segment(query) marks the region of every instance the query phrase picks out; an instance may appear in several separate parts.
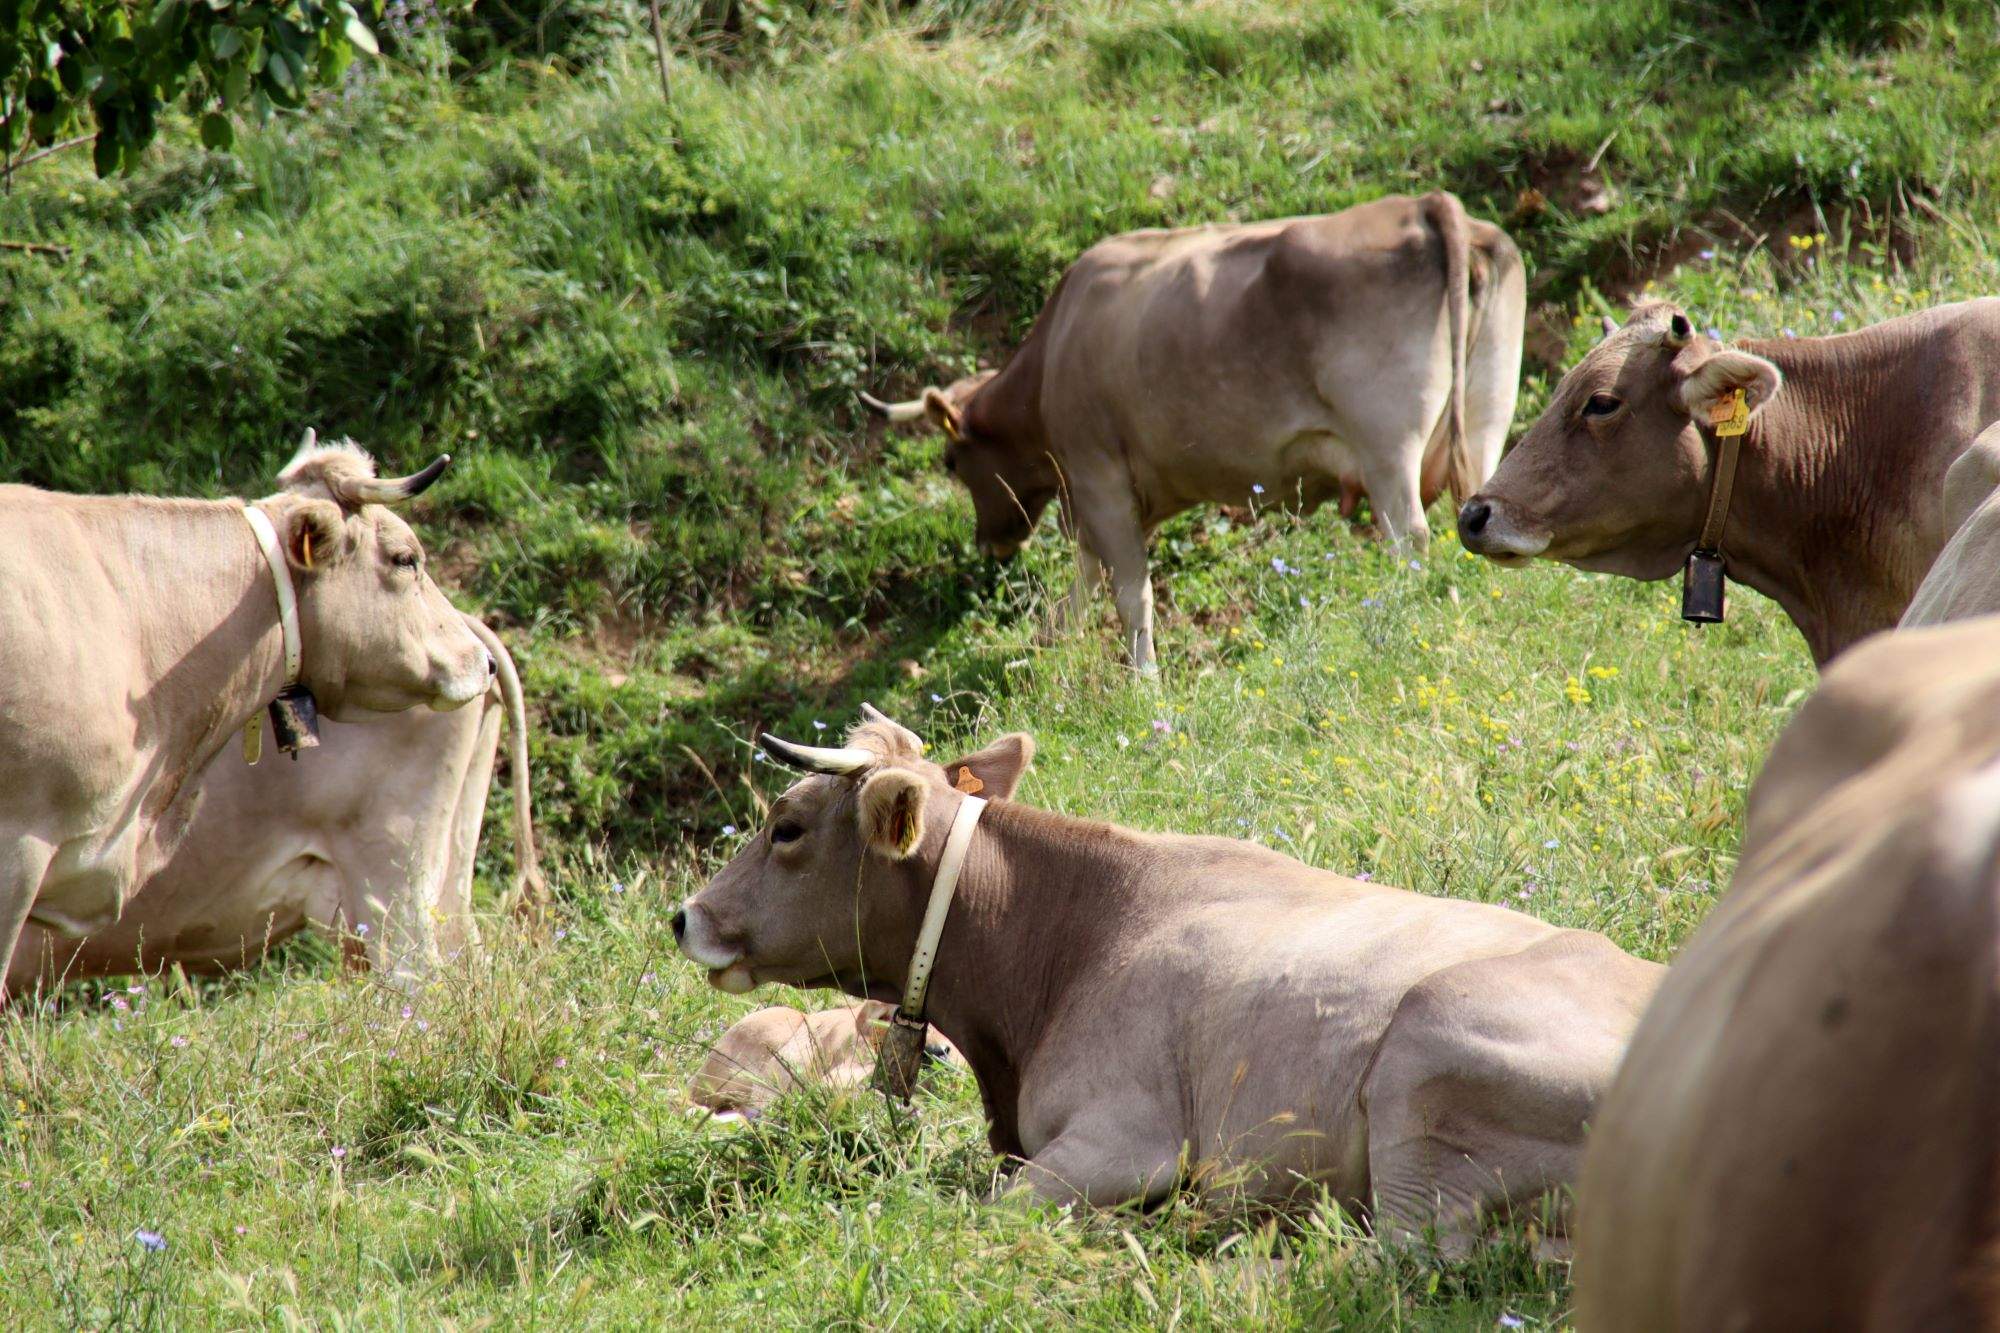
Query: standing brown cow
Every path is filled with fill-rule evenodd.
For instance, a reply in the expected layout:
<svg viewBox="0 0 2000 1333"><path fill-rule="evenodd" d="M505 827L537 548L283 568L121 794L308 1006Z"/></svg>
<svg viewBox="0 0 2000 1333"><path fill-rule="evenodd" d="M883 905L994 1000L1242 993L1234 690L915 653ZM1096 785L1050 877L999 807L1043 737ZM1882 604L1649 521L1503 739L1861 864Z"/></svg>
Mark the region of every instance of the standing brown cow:
<svg viewBox="0 0 2000 1333"><path fill-rule="evenodd" d="M863 400L892 422L927 418L946 435L945 465L972 493L980 550L1006 559L1026 541L1049 502L1061 500L1065 529L1077 538L1078 577L1054 624L1075 620L1107 570L1133 663L1144 672L1156 668L1147 542L1162 522L1199 504L1312 506L1365 487L1381 529L1392 541L1422 547L1428 540L1423 508L1448 479L1456 500L1466 499L1497 463L1516 400L1525 306L1525 271L1514 245L1498 227L1469 218L1454 195L1385 198L1331 215L1118 235L1093 246L1068 269L1021 347L1006 364L899 405Z"/></svg>

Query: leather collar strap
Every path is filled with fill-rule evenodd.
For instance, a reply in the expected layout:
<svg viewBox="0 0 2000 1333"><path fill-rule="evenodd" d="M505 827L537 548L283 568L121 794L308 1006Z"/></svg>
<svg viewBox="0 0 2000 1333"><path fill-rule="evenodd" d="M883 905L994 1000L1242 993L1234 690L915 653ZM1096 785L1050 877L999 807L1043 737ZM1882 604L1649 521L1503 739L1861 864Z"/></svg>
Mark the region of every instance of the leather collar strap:
<svg viewBox="0 0 2000 1333"><path fill-rule="evenodd" d="M1727 519L1743 438L1742 433L1715 436L1716 446L1715 464L1708 509L1696 548L1697 552L1714 555L1720 555L1720 542ZM1712 427L1703 433L1714 434Z"/></svg>
<svg viewBox="0 0 2000 1333"><path fill-rule="evenodd" d="M899 1005L899 1018L915 1023L923 1022L928 984L942 931L977 823L987 803L983 798L966 795L957 809L935 877Z"/></svg>
<svg viewBox="0 0 2000 1333"><path fill-rule="evenodd" d="M274 579L282 629L285 666L285 685L290 686L298 681L301 668L302 653L296 595L289 569L274 527L266 514L254 506L245 506L242 511L260 546Z"/></svg>

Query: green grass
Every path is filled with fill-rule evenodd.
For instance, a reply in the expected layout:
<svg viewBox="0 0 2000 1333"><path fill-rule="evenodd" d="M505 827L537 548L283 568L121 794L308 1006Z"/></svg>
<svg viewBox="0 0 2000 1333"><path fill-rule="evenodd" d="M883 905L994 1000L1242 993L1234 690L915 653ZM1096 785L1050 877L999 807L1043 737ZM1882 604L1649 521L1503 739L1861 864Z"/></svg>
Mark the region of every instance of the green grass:
<svg viewBox="0 0 2000 1333"><path fill-rule="evenodd" d="M400 465L447 446L462 460L418 520L458 592L514 642L534 701L536 778L567 934L541 952L505 938L490 962L409 1002L336 977L322 945L225 984L82 989L0 1031L0 1323L26 1325L955 1324L1485 1326L1505 1311L1559 1323L1567 1277L1506 1245L1458 1267L1389 1263L1329 1213L1284 1233L1186 1201L1156 1217L1062 1220L981 1209L993 1171L969 1082L943 1078L908 1117L862 1101L804 1102L748 1133L696 1127L677 1103L704 1043L749 1005L708 992L673 952L665 916L734 846L782 779L749 759L750 733L842 728L872 698L944 750L1025 728L1043 747L1024 800L1139 826L1252 837L1326 866L1429 892L1504 902L1666 959L1729 877L1747 779L1814 676L1799 638L1773 606L1739 590L1729 624L1695 632L1675 618L1675 590L1549 569L1498 571L1442 541L1412 570L1326 516L1187 515L1157 543L1164 681L1138 686L1119 663L1108 615L1052 650L1031 641L1068 558L1052 533L1004 571L970 554L970 513L926 438L866 426L851 404L856 386L900 393L999 354L1075 252L1118 228L1318 210L1442 182L1512 229L1530 259L1537 324L1523 423L1562 364L1646 281L1727 334L1820 333L1995 287L1996 21L1972 6L1872 18L1745 18L1734 8L1633 3L1284 5L939 4L800 19L718 59L681 61L666 108L645 46L615 45L599 61L504 64L460 84L393 69L243 140L237 159L163 150L135 178L107 184L57 158L0 196L0 237L69 245L69 260L0 251L0 476L77 489L257 491L305 424L360 438ZM1596 158L1609 209L1584 211L1583 168ZM503 883L509 850L492 837L482 875Z"/></svg>

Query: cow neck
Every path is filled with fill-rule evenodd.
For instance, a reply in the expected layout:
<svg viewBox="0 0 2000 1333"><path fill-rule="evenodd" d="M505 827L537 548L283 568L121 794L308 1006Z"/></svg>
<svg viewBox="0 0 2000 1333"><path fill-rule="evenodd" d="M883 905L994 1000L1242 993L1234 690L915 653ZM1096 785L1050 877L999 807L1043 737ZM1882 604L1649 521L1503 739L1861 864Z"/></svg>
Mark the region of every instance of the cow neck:
<svg viewBox="0 0 2000 1333"><path fill-rule="evenodd" d="M131 693L137 743L166 763L149 805L157 811L172 801L187 778L204 766L285 684L285 655L277 601L266 560L236 501L188 501L122 497L90 502L80 512L94 549L105 553L106 582L123 605L126 625L136 644L138 674Z"/></svg>
<svg viewBox="0 0 2000 1333"><path fill-rule="evenodd" d="M970 848L938 950L927 998L927 1020L956 1045L978 1078L996 1150L1019 1154L1017 1123L1020 1072L1040 1046L1071 989L1098 972L1115 956L1109 946L1113 926L1130 921L1132 874L1128 832L997 800L985 810Z"/></svg>
<svg viewBox="0 0 2000 1333"><path fill-rule="evenodd" d="M1894 426L1871 431L1869 416L1858 409L1894 370L1862 361L1827 365L1824 349L1807 344L1745 344L1745 348L1777 363L1786 380L1779 394L1751 420L1743 440L1722 543L1728 577L1775 600L1798 626L1819 665L1862 636L1895 626L1935 552L1922 552L1916 534L1938 525L1915 506L1909 454Z"/></svg>

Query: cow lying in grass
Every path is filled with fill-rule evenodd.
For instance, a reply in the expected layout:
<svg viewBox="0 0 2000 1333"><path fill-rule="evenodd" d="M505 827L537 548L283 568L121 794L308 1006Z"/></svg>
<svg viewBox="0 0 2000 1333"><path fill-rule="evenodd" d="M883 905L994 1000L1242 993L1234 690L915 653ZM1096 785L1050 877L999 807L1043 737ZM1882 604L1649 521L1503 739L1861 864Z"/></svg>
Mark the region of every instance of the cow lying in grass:
<svg viewBox="0 0 2000 1333"><path fill-rule="evenodd" d="M1697 331L1687 313L1668 303L1645 304L1565 375L1542 414L1458 516L1465 548L1511 566L1535 557L1645 580L1664 579L1681 570L1700 539L1715 490L1720 440L1708 438L1715 412L1738 402L1746 414L1734 483L1721 495L1719 545L1727 576L1772 597L1797 625L1820 666L1856 640L1897 624L1948 537L1941 492L1946 469L2000 413L2000 299L1941 306L1836 337L1721 343Z"/></svg>
<svg viewBox="0 0 2000 1333"><path fill-rule="evenodd" d="M863 1086L873 1073L882 1036L894 1006L872 1000L809 1013L782 1005L759 1009L736 1022L717 1040L689 1087L690 1108L726 1120L756 1120L778 1099L807 1085L849 1090ZM926 1051L936 1061L957 1059L951 1044L933 1029L927 1034Z"/></svg>
<svg viewBox="0 0 2000 1333"><path fill-rule="evenodd" d="M1379 1231L1401 1240L1432 1226L1447 1245L1462 1249L1493 1219L1571 1181L1592 1111L1661 972L1593 933L1561 929L1501 907L1423 896L1314 869L1258 845L1217 838L1143 833L1033 809L1010 800L1034 750L1018 733L943 767L925 760L916 735L873 712L839 750L763 740L773 757L817 771L775 801L768 825L674 919L682 949L726 992L777 982L899 1002L936 872L968 791L993 799L980 812L936 951L927 1015L964 1055L979 1083L995 1150L1024 1161L1013 1186L1047 1200L1108 1205L1156 1201L1182 1181L1215 1188L1251 1202L1282 1205L1315 1184L1353 1208L1373 1207Z"/></svg>
<svg viewBox="0 0 2000 1333"><path fill-rule="evenodd" d="M446 714L419 709L358 725L327 722L320 745L295 762L278 757L265 720L267 758L251 768L238 747L226 746L200 774L191 826L160 867L144 878L118 921L78 939L30 923L22 932L5 975L7 994L21 996L68 981L181 967L197 974L253 965L272 947L309 926L339 938L351 964L365 961L386 979L415 982L478 940L470 908L474 865L503 718L511 729L517 896L522 909L535 910L546 890L536 864L530 812L524 703L512 655L488 627L467 615L464 622L494 658L499 674L481 701Z"/></svg>
<svg viewBox="0 0 2000 1333"><path fill-rule="evenodd" d="M1781 737L1750 796L1741 862L1729 891L1674 964L1597 1119L1578 1197L1577 1325L1605 1331L1752 1329L1989 1329L2000 1327L2000 616L1878 636L1843 658Z"/></svg>

